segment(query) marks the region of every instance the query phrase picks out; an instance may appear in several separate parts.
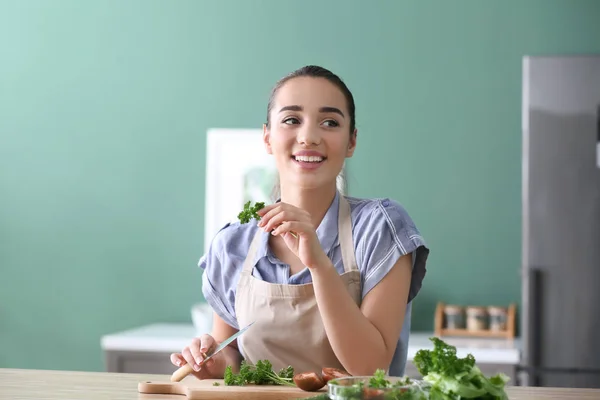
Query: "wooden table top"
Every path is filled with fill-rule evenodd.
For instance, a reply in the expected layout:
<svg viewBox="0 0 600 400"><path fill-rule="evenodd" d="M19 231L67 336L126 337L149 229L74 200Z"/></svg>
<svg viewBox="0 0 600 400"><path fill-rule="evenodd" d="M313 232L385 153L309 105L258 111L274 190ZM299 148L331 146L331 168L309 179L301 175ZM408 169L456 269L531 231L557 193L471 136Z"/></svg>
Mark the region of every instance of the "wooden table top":
<svg viewBox="0 0 600 400"><path fill-rule="evenodd" d="M133 374L117 373L91 372L80 372L45 370L0 369L0 399L41 400L80 400L84 399L95 400L151 400L184 400L186 396L172 395L157 395L139 394L137 388L139 382L148 381L169 381L170 376L166 375ZM526 387L508 387L507 391L511 400L586 400L591 399L600 400L600 389L548 388Z"/></svg>

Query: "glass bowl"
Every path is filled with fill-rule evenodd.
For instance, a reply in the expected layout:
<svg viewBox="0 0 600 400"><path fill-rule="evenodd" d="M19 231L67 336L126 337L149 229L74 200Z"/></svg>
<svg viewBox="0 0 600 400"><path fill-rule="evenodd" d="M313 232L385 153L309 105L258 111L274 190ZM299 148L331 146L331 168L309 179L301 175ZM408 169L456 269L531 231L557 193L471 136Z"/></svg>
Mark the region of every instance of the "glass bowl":
<svg viewBox="0 0 600 400"><path fill-rule="evenodd" d="M353 376L333 379L328 382L328 395L331 400L386 400L392 398L401 398L400 395L406 392L413 391L419 391L420 387L416 380L407 378L393 377L384 377L390 383L384 388L373 388L368 386L373 376Z"/></svg>

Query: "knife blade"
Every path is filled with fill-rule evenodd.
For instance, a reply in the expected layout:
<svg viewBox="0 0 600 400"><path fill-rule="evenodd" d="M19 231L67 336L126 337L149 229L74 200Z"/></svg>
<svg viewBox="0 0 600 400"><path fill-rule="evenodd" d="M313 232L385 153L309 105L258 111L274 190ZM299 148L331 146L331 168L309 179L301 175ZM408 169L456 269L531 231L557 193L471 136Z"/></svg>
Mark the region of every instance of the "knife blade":
<svg viewBox="0 0 600 400"><path fill-rule="evenodd" d="M199 365L201 366L217 354L226 347L232 342L244 333L255 323L255 320L222 342L216 347L214 351L207 355ZM179 382L193 371L194 371L190 364L186 364L175 371L171 377L171 382Z"/></svg>
<svg viewBox="0 0 600 400"><path fill-rule="evenodd" d="M207 356L200 364L201 365L202 365L217 354L218 353L233 341L243 334L249 327L253 325L255 321L251 322L247 326L240 330L218 345L213 352L208 355Z"/></svg>

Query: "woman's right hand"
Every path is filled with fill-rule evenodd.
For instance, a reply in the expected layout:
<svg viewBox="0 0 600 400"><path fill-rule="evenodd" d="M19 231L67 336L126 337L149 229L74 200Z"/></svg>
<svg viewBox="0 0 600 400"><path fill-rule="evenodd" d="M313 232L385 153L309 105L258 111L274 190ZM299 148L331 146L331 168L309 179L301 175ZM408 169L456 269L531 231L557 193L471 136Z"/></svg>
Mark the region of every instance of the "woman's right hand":
<svg viewBox="0 0 600 400"><path fill-rule="evenodd" d="M199 379L219 379L223 378L224 373L226 366L225 352L221 351L200 367L200 363L205 359L207 353L214 351L218 344L210 334L205 334L200 337L194 338L189 346L186 346L181 353L175 353L171 354L170 359L173 364L179 367L184 366L187 362L193 369L192 374Z"/></svg>

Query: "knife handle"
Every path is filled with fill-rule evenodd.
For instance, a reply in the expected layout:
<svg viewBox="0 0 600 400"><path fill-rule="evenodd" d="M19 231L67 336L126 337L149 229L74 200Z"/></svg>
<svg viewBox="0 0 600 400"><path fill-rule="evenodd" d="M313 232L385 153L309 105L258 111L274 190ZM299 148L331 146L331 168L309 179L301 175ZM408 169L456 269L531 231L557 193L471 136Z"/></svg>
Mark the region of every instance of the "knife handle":
<svg viewBox="0 0 600 400"><path fill-rule="evenodd" d="M173 382L179 382L183 379L188 375L193 372L193 368L188 364L185 364L185 365L177 369L172 375L170 379Z"/></svg>
<svg viewBox="0 0 600 400"><path fill-rule="evenodd" d="M178 382L185 378L188 375L193 372L193 370L192 366L188 363L178 369L172 374L171 379L172 382ZM209 358L206 353L202 352L201 353L204 359L202 361L199 365L202 366Z"/></svg>

